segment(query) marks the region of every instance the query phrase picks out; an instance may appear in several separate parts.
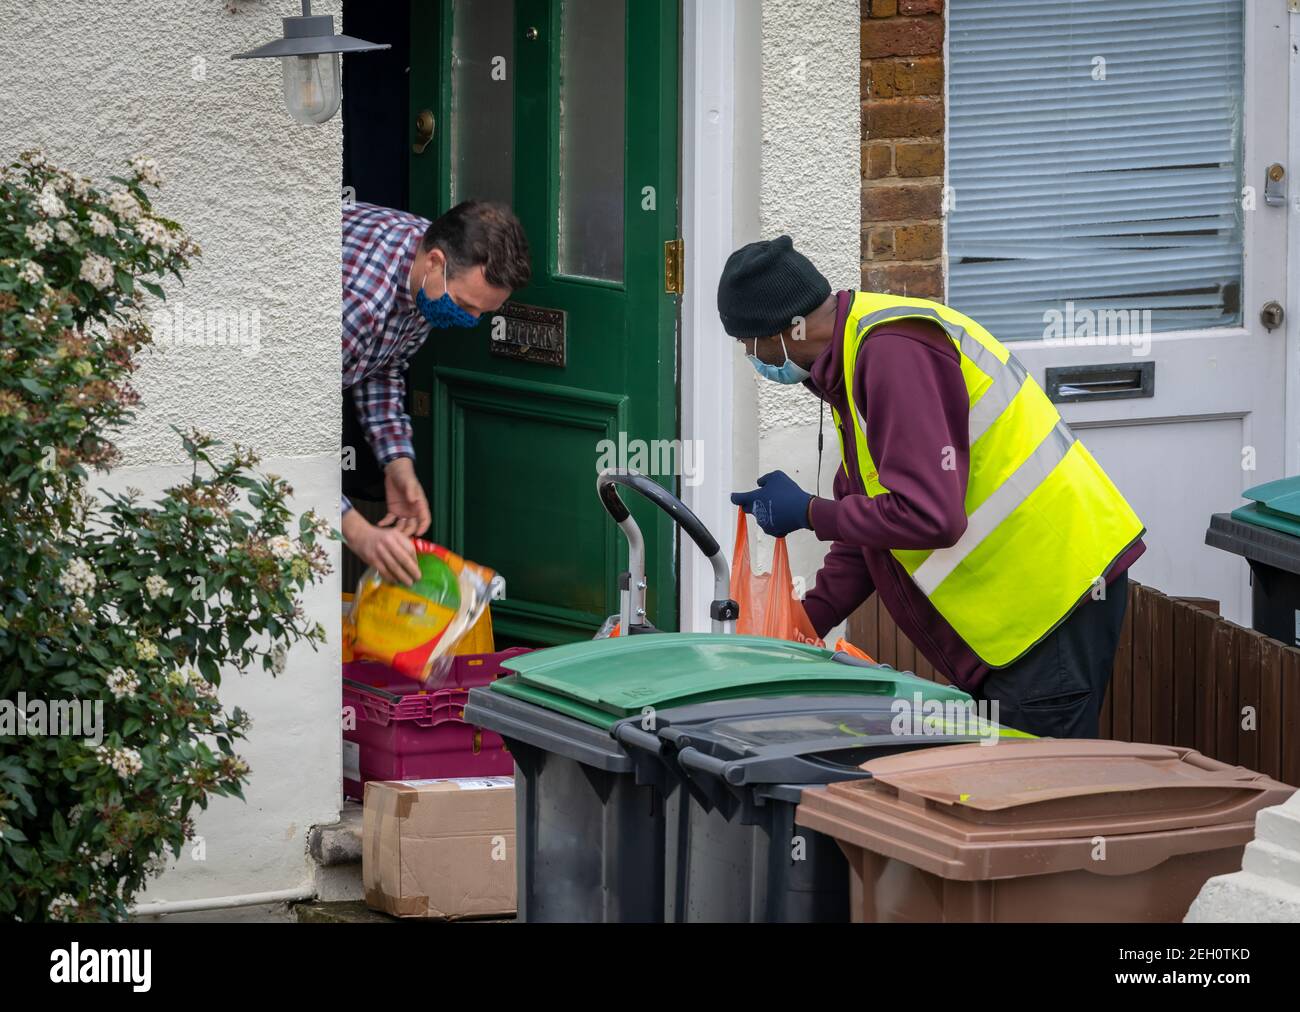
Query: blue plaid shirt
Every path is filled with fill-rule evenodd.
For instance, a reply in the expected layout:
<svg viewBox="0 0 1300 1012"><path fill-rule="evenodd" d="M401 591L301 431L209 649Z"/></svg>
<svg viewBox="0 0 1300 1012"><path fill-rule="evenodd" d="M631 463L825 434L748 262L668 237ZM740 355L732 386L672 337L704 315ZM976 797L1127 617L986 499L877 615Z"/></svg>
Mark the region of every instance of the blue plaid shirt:
<svg viewBox="0 0 1300 1012"><path fill-rule="evenodd" d="M360 202L342 209L342 386L351 392L361 423L381 467L400 457L414 458L411 424L405 409L405 369L430 333L430 327L419 312L409 286L411 267L430 221L415 215ZM344 496L341 509L346 513L352 506Z"/></svg>

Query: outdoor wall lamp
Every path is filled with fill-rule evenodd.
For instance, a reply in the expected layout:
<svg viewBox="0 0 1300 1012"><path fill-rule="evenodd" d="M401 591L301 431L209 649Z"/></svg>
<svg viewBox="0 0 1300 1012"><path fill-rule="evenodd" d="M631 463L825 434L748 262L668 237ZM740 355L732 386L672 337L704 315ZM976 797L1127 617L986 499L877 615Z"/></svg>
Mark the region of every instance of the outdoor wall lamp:
<svg viewBox="0 0 1300 1012"><path fill-rule="evenodd" d="M312 16L310 0L302 0L302 16L282 18L284 37L247 52L234 55L235 59L281 58L284 98L292 119L300 123L316 126L330 120L339 109L342 97L340 61L342 53L363 52L390 49L390 44L377 44L344 35L335 35L333 17L329 15Z"/></svg>

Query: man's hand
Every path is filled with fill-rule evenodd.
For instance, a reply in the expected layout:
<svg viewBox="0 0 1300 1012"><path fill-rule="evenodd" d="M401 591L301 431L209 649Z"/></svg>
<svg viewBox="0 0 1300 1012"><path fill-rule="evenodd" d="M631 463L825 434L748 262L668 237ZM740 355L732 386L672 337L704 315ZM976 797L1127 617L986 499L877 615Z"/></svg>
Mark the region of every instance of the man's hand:
<svg viewBox="0 0 1300 1012"><path fill-rule="evenodd" d="M763 531L773 537L785 537L793 531L812 528L809 517L811 501L814 497L802 490L791 478L781 471L775 471L758 478L758 489L748 492L731 494L731 501L752 515Z"/></svg>
<svg viewBox="0 0 1300 1012"><path fill-rule="evenodd" d="M384 468L386 501L388 512L378 526L385 528L391 528L408 536L421 536L431 524L430 510L422 487L415 473L413 461L408 457L398 457Z"/></svg>
<svg viewBox="0 0 1300 1012"><path fill-rule="evenodd" d="M394 526L383 527L372 525L354 508L345 513L342 520L342 533L350 549L368 565L373 567L386 579L393 583L408 586L420 579L417 555L410 537Z"/></svg>

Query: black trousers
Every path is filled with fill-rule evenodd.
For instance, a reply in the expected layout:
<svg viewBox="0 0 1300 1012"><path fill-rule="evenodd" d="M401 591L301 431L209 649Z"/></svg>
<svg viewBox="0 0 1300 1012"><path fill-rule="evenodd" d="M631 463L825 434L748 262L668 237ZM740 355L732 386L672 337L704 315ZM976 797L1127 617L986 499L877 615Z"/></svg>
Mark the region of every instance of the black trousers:
<svg viewBox="0 0 1300 1012"><path fill-rule="evenodd" d="M1086 599L1056 630L1018 661L1005 668L992 671L981 686L976 698L998 702L997 722L1031 734L1061 738L1096 738L1099 732L1099 714L1112 673L1112 667L1127 604L1127 574L1123 574L1107 587L1104 600Z"/></svg>

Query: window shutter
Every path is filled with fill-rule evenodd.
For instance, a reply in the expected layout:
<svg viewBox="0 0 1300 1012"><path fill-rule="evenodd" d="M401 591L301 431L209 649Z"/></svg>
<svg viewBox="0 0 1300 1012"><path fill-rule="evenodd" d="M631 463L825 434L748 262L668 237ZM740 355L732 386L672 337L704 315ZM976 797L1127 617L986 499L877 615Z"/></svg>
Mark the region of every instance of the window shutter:
<svg viewBox="0 0 1300 1012"><path fill-rule="evenodd" d="M1150 310L1153 332L1234 325L1241 321L1242 215L1243 7L1235 0L949 0L949 302L1007 341L1043 338L1046 312L1067 310Z"/></svg>

